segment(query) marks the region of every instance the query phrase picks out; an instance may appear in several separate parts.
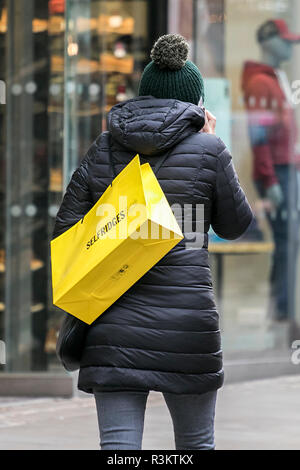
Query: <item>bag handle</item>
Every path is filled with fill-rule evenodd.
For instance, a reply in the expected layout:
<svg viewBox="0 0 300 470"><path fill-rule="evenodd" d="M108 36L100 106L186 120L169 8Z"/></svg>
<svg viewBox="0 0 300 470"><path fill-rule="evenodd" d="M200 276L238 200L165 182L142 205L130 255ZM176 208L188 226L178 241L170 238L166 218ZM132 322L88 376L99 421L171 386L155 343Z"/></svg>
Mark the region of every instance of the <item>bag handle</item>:
<svg viewBox="0 0 300 470"><path fill-rule="evenodd" d="M109 132L108 145L108 149L110 164L112 168L114 177L114 179L117 175L116 169L115 165L111 148L111 142L112 138L110 133ZM163 164L168 157L172 150L172 147L168 152L160 157L157 161L153 169L152 169L155 175L157 175L156 174Z"/></svg>

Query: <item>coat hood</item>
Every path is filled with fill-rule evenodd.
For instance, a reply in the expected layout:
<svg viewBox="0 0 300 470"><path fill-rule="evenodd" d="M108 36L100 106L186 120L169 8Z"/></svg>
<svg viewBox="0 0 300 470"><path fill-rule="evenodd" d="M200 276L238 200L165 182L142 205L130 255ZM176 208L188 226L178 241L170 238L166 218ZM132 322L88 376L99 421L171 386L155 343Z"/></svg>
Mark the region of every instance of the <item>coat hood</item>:
<svg viewBox="0 0 300 470"><path fill-rule="evenodd" d="M143 155L151 156L159 154L174 146L187 137L192 134L198 132L203 128L205 121L205 113L203 109L193 104L173 99L158 99L151 96L141 96L116 105L111 109L108 115L107 126L113 138L120 144L131 151L137 152Z"/></svg>
<svg viewBox="0 0 300 470"><path fill-rule="evenodd" d="M268 65L262 63L251 61L247 61L244 65L244 67L242 75L242 89L246 92L249 84L253 78L259 75L263 75L268 76L273 78L277 78L276 73L274 68Z"/></svg>

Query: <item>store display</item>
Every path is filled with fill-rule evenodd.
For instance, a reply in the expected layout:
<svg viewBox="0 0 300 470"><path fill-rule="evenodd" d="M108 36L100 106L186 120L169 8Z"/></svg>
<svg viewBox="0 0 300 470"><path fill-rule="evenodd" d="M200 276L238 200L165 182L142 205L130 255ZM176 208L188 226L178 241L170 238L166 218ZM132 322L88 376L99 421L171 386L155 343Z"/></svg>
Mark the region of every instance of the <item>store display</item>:
<svg viewBox="0 0 300 470"><path fill-rule="evenodd" d="M65 71L65 26L64 1L53 1L49 8L49 43L50 55L49 59L50 63L49 90L48 100L49 134L48 138L49 146L48 175L49 175L48 200L49 207L48 230L48 245L51 239L54 221L56 215L56 211L60 204L63 192L63 160L62 162L63 148L64 110L64 104L66 88L64 75ZM47 306L48 318L41 346L48 359L48 367L53 368L57 367L55 351L56 335L59 329L62 317L61 311L53 306L51 291L51 281L48 281L47 286L48 291L47 302ZM86 74L91 72L91 67L86 59L84 62L80 62L80 69L85 71ZM48 262L48 275L50 275L50 265ZM87 29L90 24L86 24Z"/></svg>
<svg viewBox="0 0 300 470"><path fill-rule="evenodd" d="M77 18L76 19L76 28L77 32L81 34L84 33L89 33L89 32L97 30L98 26L98 20L95 18L91 18L79 17Z"/></svg>
<svg viewBox="0 0 300 470"><path fill-rule="evenodd" d="M120 59L123 58L127 55L126 44L121 41L117 41L114 47L114 52L113 52L116 58Z"/></svg>
<svg viewBox="0 0 300 470"><path fill-rule="evenodd" d="M64 54L56 53L51 56L52 69L57 73L61 73L65 69L67 83L72 82L76 90L76 95L70 93L65 110L56 106L51 109L66 113L70 116L68 134L77 140L71 143L72 152L69 173L76 167L91 142L102 131L106 130L106 117L112 106L136 95L140 76L148 58L148 25L147 20L148 4L146 0L137 2L127 1L118 1L110 2L96 1L82 5L70 5L69 17L71 21L65 24L71 28L66 31L68 42L68 54L66 60ZM98 85L96 94L91 93L91 85ZM59 24L56 19L56 30L59 31Z"/></svg>
<svg viewBox="0 0 300 470"><path fill-rule="evenodd" d="M64 16L61 16L58 15L54 16L50 16L49 21L49 34L52 35L63 33L65 30L65 21Z"/></svg>
<svg viewBox="0 0 300 470"><path fill-rule="evenodd" d="M56 8L55 15L49 15L48 2L40 3L33 10L34 16L28 14L28 18L32 23L32 33L21 28L19 35L14 36L15 48L28 59L28 71L24 74L23 63L17 64L15 71L17 79L7 90L7 101L13 104L12 119L14 123L13 129L8 126L6 133L1 132L7 108L0 105L0 161L1 167L0 184L0 340L9 334L14 338L9 353L11 370L48 370L58 365L56 359L45 345L51 331L58 330L61 312L52 305L49 277L50 264L48 248L52 234L54 218L56 214L53 208L58 207L62 198L63 184L62 172L64 83L65 17ZM4 2L0 2L0 52L3 59L0 63L0 80L10 81L9 72L5 68L5 62L11 51L8 47L10 31L7 27L8 17L17 32L22 15L12 16L13 9L2 8ZM9 227L14 250L5 252L7 238L3 231ZM8 197L13 201L14 209L9 216L4 206ZM6 166L6 148L10 148L11 170ZM21 322L26 334L11 329ZM7 284L16 286L14 295L7 288ZM80 62L80 66L90 72L85 62ZM27 351L21 357L18 352L19 350ZM15 57L9 59L15 64ZM20 4L21 12L24 5Z"/></svg>
<svg viewBox="0 0 300 470"><path fill-rule="evenodd" d="M60 168L50 168L50 190L54 192L62 192L62 172Z"/></svg>
<svg viewBox="0 0 300 470"><path fill-rule="evenodd" d="M105 72L117 72L127 74L133 73L134 65L134 58L131 56L125 57L120 59L109 53L102 53L100 56L100 68Z"/></svg>
<svg viewBox="0 0 300 470"><path fill-rule="evenodd" d="M122 85L119 85L117 90L116 99L118 103L121 102L125 101L129 98L128 97L126 93L126 86Z"/></svg>
<svg viewBox="0 0 300 470"><path fill-rule="evenodd" d="M0 18L0 33L5 33L7 29L7 9L4 7L2 10Z"/></svg>
<svg viewBox="0 0 300 470"><path fill-rule="evenodd" d="M124 34L134 34L134 28L135 22L133 17L124 17L119 14L115 14L109 15L101 14L98 19L98 33L101 34L113 33ZM117 2L120 3L122 2Z"/></svg>
<svg viewBox="0 0 300 470"><path fill-rule="evenodd" d="M31 271L36 271L43 267L44 266L44 262L42 260L32 257L30 264L30 267ZM1 249L0 250L0 273L5 273L5 252L3 248Z"/></svg>
<svg viewBox="0 0 300 470"><path fill-rule="evenodd" d="M57 14L55 13L63 14L65 10L65 0L49 0L49 10L50 14Z"/></svg>
<svg viewBox="0 0 300 470"><path fill-rule="evenodd" d="M31 2L32 8L26 8L26 2L19 2L16 10L17 0L0 0L0 79L3 83L11 81L7 64L11 62L14 72L14 78L7 90L7 101L10 105L14 127L5 128L8 107L0 106L0 338L12 337L9 352L11 370L31 371L35 370L44 371L58 368L54 347L57 335L63 316L61 310L53 306L49 279L50 267L48 248L52 233L54 220L70 175L80 161L90 144L106 127L106 117L112 106L136 95L140 76L148 57L148 0L106 2L98 0L79 2L55 0L36 2ZM11 233L15 249L5 252L7 239L4 234L8 226ZM8 289L8 285L16 285L15 295ZM10 170L7 165L8 151L12 165ZM7 201L11 201L13 211L8 210ZM25 20L32 28L23 28ZM26 151L20 151L21 141ZM27 351L21 357L18 350ZM20 324L25 327L21 330L15 326ZM14 53L18 49L18 58Z"/></svg>
<svg viewBox="0 0 300 470"><path fill-rule="evenodd" d="M56 353L56 344L58 336L58 329L57 329L53 327L49 329L46 336L45 347L45 351L47 354L51 354L55 355Z"/></svg>
<svg viewBox="0 0 300 470"><path fill-rule="evenodd" d="M33 33L39 33L43 32L48 31L48 20L36 18L32 21L32 29Z"/></svg>

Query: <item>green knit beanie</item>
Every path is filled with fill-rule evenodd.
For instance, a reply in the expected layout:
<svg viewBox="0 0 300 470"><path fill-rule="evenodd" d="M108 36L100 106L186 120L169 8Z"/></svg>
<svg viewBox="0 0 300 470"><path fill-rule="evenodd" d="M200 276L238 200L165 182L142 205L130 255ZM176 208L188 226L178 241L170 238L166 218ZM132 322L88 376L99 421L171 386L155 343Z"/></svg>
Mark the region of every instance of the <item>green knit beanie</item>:
<svg viewBox="0 0 300 470"><path fill-rule="evenodd" d="M188 60L189 46L186 40L181 35L175 34L169 34L160 37L153 46L150 56L152 60L144 69L141 79L138 92L139 96L144 96L151 95L157 98L172 98L198 105L201 97L204 103L204 85L202 76L199 70L195 64Z"/></svg>

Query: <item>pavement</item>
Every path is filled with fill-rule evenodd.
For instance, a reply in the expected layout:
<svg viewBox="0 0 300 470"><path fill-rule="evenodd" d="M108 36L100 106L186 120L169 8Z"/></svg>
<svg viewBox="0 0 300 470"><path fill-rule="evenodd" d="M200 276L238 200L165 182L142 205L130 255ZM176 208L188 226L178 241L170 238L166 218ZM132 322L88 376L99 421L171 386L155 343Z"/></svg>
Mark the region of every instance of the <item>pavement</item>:
<svg viewBox="0 0 300 470"><path fill-rule="evenodd" d="M215 429L217 450L300 450L300 376L296 375L226 385L219 391L217 404ZM0 450L98 450L98 431L95 405L93 396L82 394L69 399L57 398L20 398L0 397ZM143 449L160 450L174 450L173 430L170 416L161 393L151 392L148 398L145 419Z"/></svg>

